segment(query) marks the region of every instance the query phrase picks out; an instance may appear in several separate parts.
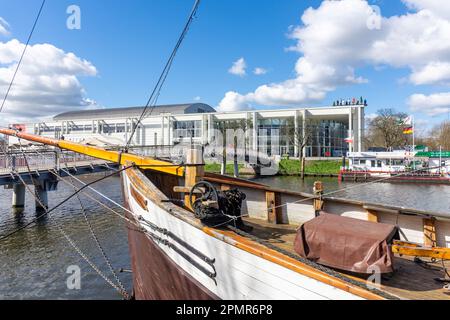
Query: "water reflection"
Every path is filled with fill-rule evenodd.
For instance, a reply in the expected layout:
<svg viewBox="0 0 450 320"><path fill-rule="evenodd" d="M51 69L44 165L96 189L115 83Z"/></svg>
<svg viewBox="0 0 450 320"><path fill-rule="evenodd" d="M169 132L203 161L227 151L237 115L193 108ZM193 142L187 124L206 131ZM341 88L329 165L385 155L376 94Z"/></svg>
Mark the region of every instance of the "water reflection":
<svg viewBox="0 0 450 320"><path fill-rule="evenodd" d="M403 207L442 213L450 213L450 186L446 185L431 184L373 183L362 183L340 182L335 178L318 178L308 177L303 181L298 177L279 176L275 177L266 177L255 179L257 181L278 188L311 193L313 192L313 183L318 180L322 181L325 189L325 193L336 191L332 196L337 197L369 202Z"/></svg>

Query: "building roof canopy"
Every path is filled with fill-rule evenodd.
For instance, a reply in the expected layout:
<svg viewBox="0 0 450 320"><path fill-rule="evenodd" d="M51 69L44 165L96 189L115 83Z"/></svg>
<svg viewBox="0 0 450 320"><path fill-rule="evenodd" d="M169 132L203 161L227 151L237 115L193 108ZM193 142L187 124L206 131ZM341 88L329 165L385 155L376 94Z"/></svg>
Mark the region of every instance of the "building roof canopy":
<svg viewBox="0 0 450 320"><path fill-rule="evenodd" d="M145 107L127 107L125 108L109 108L88 110L72 111L67 112L57 115L52 119L55 121L66 121L77 120L122 118L127 117L136 118L140 117ZM213 113L217 111L207 104L199 103L192 104L187 104L165 105L155 106L151 114L153 116L158 116L162 114L184 114L207 113ZM153 108L149 107L148 112Z"/></svg>

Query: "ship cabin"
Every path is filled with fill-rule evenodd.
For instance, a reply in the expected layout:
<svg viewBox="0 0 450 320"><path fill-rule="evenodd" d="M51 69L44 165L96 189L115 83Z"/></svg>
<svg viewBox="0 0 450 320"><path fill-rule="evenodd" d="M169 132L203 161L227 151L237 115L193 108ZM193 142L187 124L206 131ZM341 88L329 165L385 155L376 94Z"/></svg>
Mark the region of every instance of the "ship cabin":
<svg viewBox="0 0 450 320"><path fill-rule="evenodd" d="M398 151L386 152L352 152L348 153L349 165L345 170L348 171L367 172L373 174L378 174L397 172L402 172L406 171L410 168L414 167L414 161L416 161L415 166L416 168L420 168L425 165L425 161L418 161L415 157L415 153L404 150L396 150Z"/></svg>

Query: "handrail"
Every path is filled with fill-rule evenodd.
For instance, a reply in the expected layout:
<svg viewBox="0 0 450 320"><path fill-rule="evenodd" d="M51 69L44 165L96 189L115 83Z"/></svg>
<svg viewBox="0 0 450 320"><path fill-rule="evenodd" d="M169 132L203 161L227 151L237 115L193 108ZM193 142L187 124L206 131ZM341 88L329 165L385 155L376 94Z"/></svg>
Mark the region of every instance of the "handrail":
<svg viewBox="0 0 450 320"><path fill-rule="evenodd" d="M154 159L124 152L106 150L100 147L88 146L64 140L54 139L26 133L10 129L4 129L0 128L0 133L5 135L14 137L55 147L76 152L82 154L122 165L126 165L131 163L138 167L150 170L162 172L180 177L184 176L184 167L175 165L169 162Z"/></svg>

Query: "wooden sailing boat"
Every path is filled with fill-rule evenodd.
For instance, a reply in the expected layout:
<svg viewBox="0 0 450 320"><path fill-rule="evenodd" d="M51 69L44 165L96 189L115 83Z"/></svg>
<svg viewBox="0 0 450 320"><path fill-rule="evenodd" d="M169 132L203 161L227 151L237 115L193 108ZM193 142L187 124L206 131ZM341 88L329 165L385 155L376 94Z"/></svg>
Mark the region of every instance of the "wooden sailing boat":
<svg viewBox="0 0 450 320"><path fill-rule="evenodd" d="M188 150L186 166L123 152L112 151L62 140L41 137L10 129L0 129L0 133L58 148L72 151L119 164L124 166L121 180L125 205L128 209L127 224L134 285L134 298L139 299L383 299L398 298L421 299L450 299L442 283L435 283L433 278L442 276L441 271L423 268L407 259L393 258L394 253L408 256L450 260L450 215L376 205L341 199L322 197L320 183L316 185L316 196L271 188L257 183L224 176L204 173L201 149ZM187 31L199 4L197 0L180 38L160 77L147 106L157 98L177 51ZM399 267L388 280L372 282L367 280L367 274L379 268L380 273L394 270L394 262ZM395 239L398 230L402 239Z"/></svg>
<svg viewBox="0 0 450 320"><path fill-rule="evenodd" d="M426 269L406 258L395 257L396 270L389 280L383 280L378 287L369 285L365 276L327 267L302 257L295 251L294 244L298 226L315 220L318 210L323 209L334 215L373 221L371 226L375 228L376 222L393 223L397 218L402 240L391 243L389 247L393 253L416 257L425 257L446 260L450 257L450 224L446 215L376 205L274 189L260 184L231 177L204 173L201 149L192 149L187 153L186 167L128 153L122 153L60 140L45 138L8 129L0 129L0 133L83 154L132 167L122 172L122 182L125 205L129 210L128 235L133 274L134 294L135 299L385 299L395 298L418 299L449 299L442 284L432 280L443 275L440 270ZM232 222L213 226L202 218L201 208L217 208L221 201L211 199L211 194L236 188L246 196L240 207L246 228L237 227L230 212L225 212ZM418 244L406 242L405 239L412 240ZM334 250L332 242L327 249Z"/></svg>

